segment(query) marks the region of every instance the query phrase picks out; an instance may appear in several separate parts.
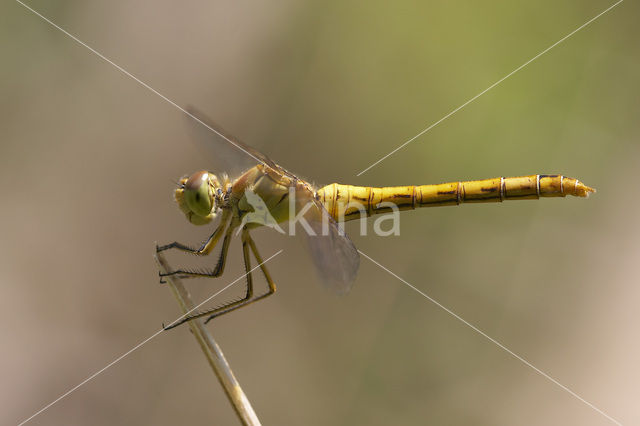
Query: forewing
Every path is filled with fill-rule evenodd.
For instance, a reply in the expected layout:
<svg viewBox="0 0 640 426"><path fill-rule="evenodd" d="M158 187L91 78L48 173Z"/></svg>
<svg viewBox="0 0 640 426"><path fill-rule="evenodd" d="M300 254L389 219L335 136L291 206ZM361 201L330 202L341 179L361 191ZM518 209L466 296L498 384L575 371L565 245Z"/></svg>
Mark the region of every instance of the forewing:
<svg viewBox="0 0 640 426"><path fill-rule="evenodd" d="M187 106L185 119L189 132L196 142L206 150L209 155L207 162L214 166L210 171L217 174L227 173L230 177L235 177L257 164L261 163L277 170L280 168L272 160L254 148L250 147L228 133L204 114L193 107Z"/></svg>

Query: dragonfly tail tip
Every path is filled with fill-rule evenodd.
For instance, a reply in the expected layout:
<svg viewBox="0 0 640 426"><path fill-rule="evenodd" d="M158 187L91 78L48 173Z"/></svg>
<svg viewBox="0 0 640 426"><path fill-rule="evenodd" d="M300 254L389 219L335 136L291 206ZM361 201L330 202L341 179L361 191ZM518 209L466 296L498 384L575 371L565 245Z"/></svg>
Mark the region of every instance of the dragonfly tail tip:
<svg viewBox="0 0 640 426"><path fill-rule="evenodd" d="M575 195L581 197L588 198L591 193L595 193L596 189L583 184L582 182L578 181L577 182L575 189Z"/></svg>

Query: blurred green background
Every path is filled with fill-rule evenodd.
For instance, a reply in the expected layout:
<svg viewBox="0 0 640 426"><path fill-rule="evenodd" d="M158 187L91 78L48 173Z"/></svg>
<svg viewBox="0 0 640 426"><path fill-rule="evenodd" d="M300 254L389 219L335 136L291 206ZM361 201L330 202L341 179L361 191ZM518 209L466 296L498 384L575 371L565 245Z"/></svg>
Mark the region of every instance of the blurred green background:
<svg viewBox="0 0 640 426"><path fill-rule="evenodd" d="M598 188L591 199L556 199L429 209L404 213L398 237L357 236L358 223L346 227L361 250L625 425L640 423L638 322L640 234L639 57L638 3L623 3L359 178L355 174L614 3L605 1L315 2L121 1L28 2L31 6L180 105L194 104L241 139L261 149L290 170L318 184L401 185L541 173L563 173ZM17 424L175 318L180 312L168 288L159 285L153 256L154 242L201 242L209 230L189 225L171 200L175 178L208 166L207 159L188 138L182 113L20 5L9 0L1 5L0 176L5 187L0 215L0 254L1 424ZM264 425L487 425L612 424L609 420L364 258L352 293L338 298L319 286L301 241L266 230L255 233L264 257L285 249L269 266L280 291L273 297L210 325ZM30 425L237 424L232 410L187 327L157 337L34 419ZM196 280L188 283L198 299L214 293L242 273L239 244L235 242L228 270L218 281ZM185 257L170 257L177 266Z"/></svg>

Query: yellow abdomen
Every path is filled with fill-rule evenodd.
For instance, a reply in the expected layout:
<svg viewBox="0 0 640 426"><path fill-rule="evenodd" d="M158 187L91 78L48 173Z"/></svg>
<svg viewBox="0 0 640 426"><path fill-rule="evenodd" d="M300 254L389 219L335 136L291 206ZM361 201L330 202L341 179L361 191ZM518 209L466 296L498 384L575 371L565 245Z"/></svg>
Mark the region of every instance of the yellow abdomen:
<svg viewBox="0 0 640 426"><path fill-rule="evenodd" d="M490 179L417 186L375 187L365 187L336 184L328 185L318 190L316 196L335 220L350 220L390 211L395 208L403 210L434 206L455 205L466 203L496 202L505 200L528 199L537 199L541 197L562 197L569 195L584 197L595 190L583 184L576 179L557 175L533 175L517 177L501 177Z"/></svg>

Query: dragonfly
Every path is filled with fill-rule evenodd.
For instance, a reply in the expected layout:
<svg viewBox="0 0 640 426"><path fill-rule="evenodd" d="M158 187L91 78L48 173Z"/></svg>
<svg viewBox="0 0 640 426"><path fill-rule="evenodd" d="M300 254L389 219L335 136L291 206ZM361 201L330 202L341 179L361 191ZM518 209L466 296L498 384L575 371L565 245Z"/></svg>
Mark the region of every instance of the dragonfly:
<svg viewBox="0 0 640 426"><path fill-rule="evenodd" d="M224 271L231 241L236 234L240 234L246 278L246 288L243 296L215 308L193 313L166 327L170 329L197 318L207 317L205 322L270 296L276 292L276 286L251 235L251 230L268 225L281 231L280 225L299 218L304 225L311 255L322 282L336 293L347 293L355 280L359 266L359 252L342 228L343 222L391 212L427 207L458 205L465 203L482 203L567 196L586 197L595 190L576 179L558 174L542 174L434 184L384 187L353 186L335 183L318 188L288 171L257 150L233 137L194 108L189 108L189 125L199 139L203 139L215 151L210 161L215 164L216 171L201 170L180 179L173 195L180 210L191 224L201 226L209 224L219 218L214 230L200 247L196 248L176 241L156 248L158 252L173 249L202 256L210 255L222 239L220 254L213 269L178 269L160 274L161 278L174 275L183 278L207 277L212 278L220 277ZM267 283L268 289L260 294L254 293L253 272L251 265L252 254ZM234 144L236 152L221 144ZM228 172L235 170L236 178L231 178Z"/></svg>

